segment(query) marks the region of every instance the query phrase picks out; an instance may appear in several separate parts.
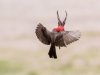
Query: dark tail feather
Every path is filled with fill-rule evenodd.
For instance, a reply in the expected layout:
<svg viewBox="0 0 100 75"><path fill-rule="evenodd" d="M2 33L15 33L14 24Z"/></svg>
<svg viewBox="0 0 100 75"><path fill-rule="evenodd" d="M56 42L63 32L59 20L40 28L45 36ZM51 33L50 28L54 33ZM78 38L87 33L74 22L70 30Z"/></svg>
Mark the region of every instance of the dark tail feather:
<svg viewBox="0 0 100 75"><path fill-rule="evenodd" d="M56 51L55 45L54 47L53 53L55 60L57 58Z"/></svg>
<svg viewBox="0 0 100 75"><path fill-rule="evenodd" d="M51 45L49 52L50 53L48 53L50 58L55 58L56 59L57 58L55 45Z"/></svg>

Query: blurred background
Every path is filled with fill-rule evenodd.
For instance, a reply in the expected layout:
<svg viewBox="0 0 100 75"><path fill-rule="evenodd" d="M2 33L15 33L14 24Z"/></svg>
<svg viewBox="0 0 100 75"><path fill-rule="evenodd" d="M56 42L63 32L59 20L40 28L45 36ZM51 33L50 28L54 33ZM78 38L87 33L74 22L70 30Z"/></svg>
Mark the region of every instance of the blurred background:
<svg viewBox="0 0 100 75"><path fill-rule="evenodd" d="M100 0L0 0L0 75L100 75ZM51 31L54 27L57 27L58 23L56 13L58 9L59 13L61 19L62 21L65 17L65 10L66 10L68 14L66 23L65 28L67 30L78 30L81 32L81 36L80 40L71 44L66 47L68 48L60 48L62 49L57 48L57 52L58 58L56 59L50 59L48 55L48 53L50 46L45 45L40 42L37 38L35 34L35 30L37 26L38 23L42 23L47 29Z"/></svg>

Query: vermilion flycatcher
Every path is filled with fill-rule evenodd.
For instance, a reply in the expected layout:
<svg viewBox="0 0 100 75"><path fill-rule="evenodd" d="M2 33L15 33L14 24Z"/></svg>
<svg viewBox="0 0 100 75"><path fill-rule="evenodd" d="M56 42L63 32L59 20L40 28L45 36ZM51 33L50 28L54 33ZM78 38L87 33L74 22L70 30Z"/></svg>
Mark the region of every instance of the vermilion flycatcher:
<svg viewBox="0 0 100 75"><path fill-rule="evenodd" d="M68 31L64 30L64 26L66 21L67 16L67 12L65 10L66 16L63 22L62 23L59 17L58 12L57 10L58 25L58 27L53 29L52 32L49 31L45 28L47 27L44 27L40 22L38 25L35 32L37 37L43 44L50 45L51 43L51 46L49 52L50 53L48 53L50 58L57 58L56 51L55 45L56 46L58 46L60 50L60 47L67 47L65 46L73 42L78 40L80 37L81 33L78 31Z"/></svg>

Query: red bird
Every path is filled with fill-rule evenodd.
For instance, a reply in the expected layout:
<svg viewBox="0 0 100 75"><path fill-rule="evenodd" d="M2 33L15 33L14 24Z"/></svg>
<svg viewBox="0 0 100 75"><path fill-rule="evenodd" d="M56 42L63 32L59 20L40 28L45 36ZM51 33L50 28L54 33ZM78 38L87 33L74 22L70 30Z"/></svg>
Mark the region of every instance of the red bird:
<svg viewBox="0 0 100 75"><path fill-rule="evenodd" d="M65 32L64 27L66 20L67 16L67 12L65 10L66 16L63 22L61 22L58 14L58 10L57 12L58 24L58 28L54 28L51 33L50 31L49 31L45 28L47 27L44 27L40 22L38 25L35 32L37 37L43 44L50 45L51 43L51 46L49 52L50 53L48 53L50 58L57 58L56 51L55 45L56 46L58 46L60 50L60 47L67 47L65 46L73 42L78 40L80 37L81 33L78 31L66 31Z"/></svg>

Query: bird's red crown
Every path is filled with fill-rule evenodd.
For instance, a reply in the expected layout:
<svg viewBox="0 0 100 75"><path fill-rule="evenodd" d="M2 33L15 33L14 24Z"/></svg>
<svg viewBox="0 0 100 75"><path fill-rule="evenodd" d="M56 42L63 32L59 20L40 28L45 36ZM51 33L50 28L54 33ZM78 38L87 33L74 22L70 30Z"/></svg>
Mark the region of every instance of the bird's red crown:
<svg viewBox="0 0 100 75"><path fill-rule="evenodd" d="M57 27L59 28L54 28L55 31L59 32L63 30L64 30L64 26L60 25L60 26Z"/></svg>

